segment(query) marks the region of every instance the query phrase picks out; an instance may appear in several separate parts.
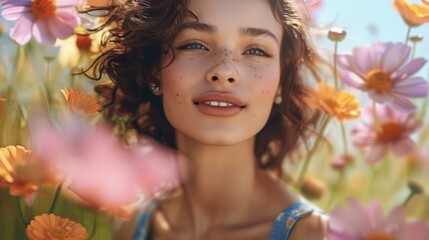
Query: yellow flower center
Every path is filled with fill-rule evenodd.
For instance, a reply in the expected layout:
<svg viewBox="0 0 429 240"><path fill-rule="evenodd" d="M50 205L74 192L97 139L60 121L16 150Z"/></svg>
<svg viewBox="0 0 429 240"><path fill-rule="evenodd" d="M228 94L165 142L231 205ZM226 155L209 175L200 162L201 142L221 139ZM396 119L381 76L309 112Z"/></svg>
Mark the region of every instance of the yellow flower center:
<svg viewBox="0 0 429 240"><path fill-rule="evenodd" d="M379 92L387 92L391 90L392 86L392 80L389 75L377 69L371 71L367 74L366 81L370 87L374 89Z"/></svg>
<svg viewBox="0 0 429 240"><path fill-rule="evenodd" d="M54 0L33 0L31 3L31 10L34 15L38 18L45 19L55 16L56 10L56 5Z"/></svg>
<svg viewBox="0 0 429 240"><path fill-rule="evenodd" d="M77 46L79 50L88 51L90 50L92 43L92 41L88 34L76 34L76 46Z"/></svg>
<svg viewBox="0 0 429 240"><path fill-rule="evenodd" d="M382 131L378 132L377 133L377 139L378 141L387 142L395 140L399 138L402 134L404 130L403 126L397 123L388 123L390 122L381 124L381 127Z"/></svg>
<svg viewBox="0 0 429 240"><path fill-rule="evenodd" d="M390 235L384 232L380 231L376 231L374 232L373 232L364 237L363 240L398 240L397 238Z"/></svg>

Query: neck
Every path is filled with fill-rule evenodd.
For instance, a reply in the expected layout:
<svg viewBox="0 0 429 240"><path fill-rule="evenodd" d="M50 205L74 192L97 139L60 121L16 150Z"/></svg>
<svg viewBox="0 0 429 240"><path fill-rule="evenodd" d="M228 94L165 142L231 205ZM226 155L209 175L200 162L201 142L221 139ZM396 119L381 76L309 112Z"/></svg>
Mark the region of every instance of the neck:
<svg viewBox="0 0 429 240"><path fill-rule="evenodd" d="M240 216L239 212L248 212L250 202L255 193L255 189L257 178L263 171L256 166L255 157L253 151L254 143L254 139L250 139L234 145L222 146L218 146L208 145L188 139L184 140L179 137L178 142L178 150L186 156L185 169L186 175L184 179L183 204L183 209L190 218L190 220L200 223L205 219L208 225L216 225L229 219L233 222L236 217Z"/></svg>

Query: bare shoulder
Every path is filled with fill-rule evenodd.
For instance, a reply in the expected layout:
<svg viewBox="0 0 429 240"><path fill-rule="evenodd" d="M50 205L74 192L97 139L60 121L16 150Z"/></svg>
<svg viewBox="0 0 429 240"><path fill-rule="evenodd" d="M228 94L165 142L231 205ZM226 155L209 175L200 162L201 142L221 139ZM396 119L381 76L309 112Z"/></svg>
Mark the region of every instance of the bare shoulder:
<svg viewBox="0 0 429 240"><path fill-rule="evenodd" d="M312 214L298 221L295 226L289 239L292 240L299 240L303 239L310 240L327 240L328 224L328 220L327 216L317 212L313 212Z"/></svg>

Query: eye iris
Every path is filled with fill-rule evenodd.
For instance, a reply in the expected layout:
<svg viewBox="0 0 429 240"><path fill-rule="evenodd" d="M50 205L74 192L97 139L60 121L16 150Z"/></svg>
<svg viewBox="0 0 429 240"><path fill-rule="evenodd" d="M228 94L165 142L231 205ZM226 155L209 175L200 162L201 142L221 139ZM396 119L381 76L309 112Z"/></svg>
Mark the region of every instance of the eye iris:
<svg viewBox="0 0 429 240"><path fill-rule="evenodd" d="M186 47L189 49L204 49L204 47L202 45L198 44L191 44Z"/></svg>
<svg viewBox="0 0 429 240"><path fill-rule="evenodd" d="M250 54L255 55L263 56L264 54L261 50L257 49L250 49L249 52Z"/></svg>

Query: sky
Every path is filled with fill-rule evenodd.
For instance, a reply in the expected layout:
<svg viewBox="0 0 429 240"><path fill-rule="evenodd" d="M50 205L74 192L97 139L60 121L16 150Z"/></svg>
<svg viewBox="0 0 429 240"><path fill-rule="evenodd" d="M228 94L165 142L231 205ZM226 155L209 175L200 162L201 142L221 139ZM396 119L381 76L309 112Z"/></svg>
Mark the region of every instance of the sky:
<svg viewBox="0 0 429 240"><path fill-rule="evenodd" d="M347 36L345 40L339 44L339 51L350 51L355 47L361 45L369 45L375 42L404 42L408 27L403 21L399 14L392 6L393 0L325 0L322 8L317 14L318 21L324 24L332 23L332 26L344 28L347 32ZM429 58L429 23L414 28L411 31L411 35L423 35L423 41L419 43L417 47L416 56ZM410 2L420 3L420 0L407 0ZM428 76L427 70L426 77Z"/></svg>

